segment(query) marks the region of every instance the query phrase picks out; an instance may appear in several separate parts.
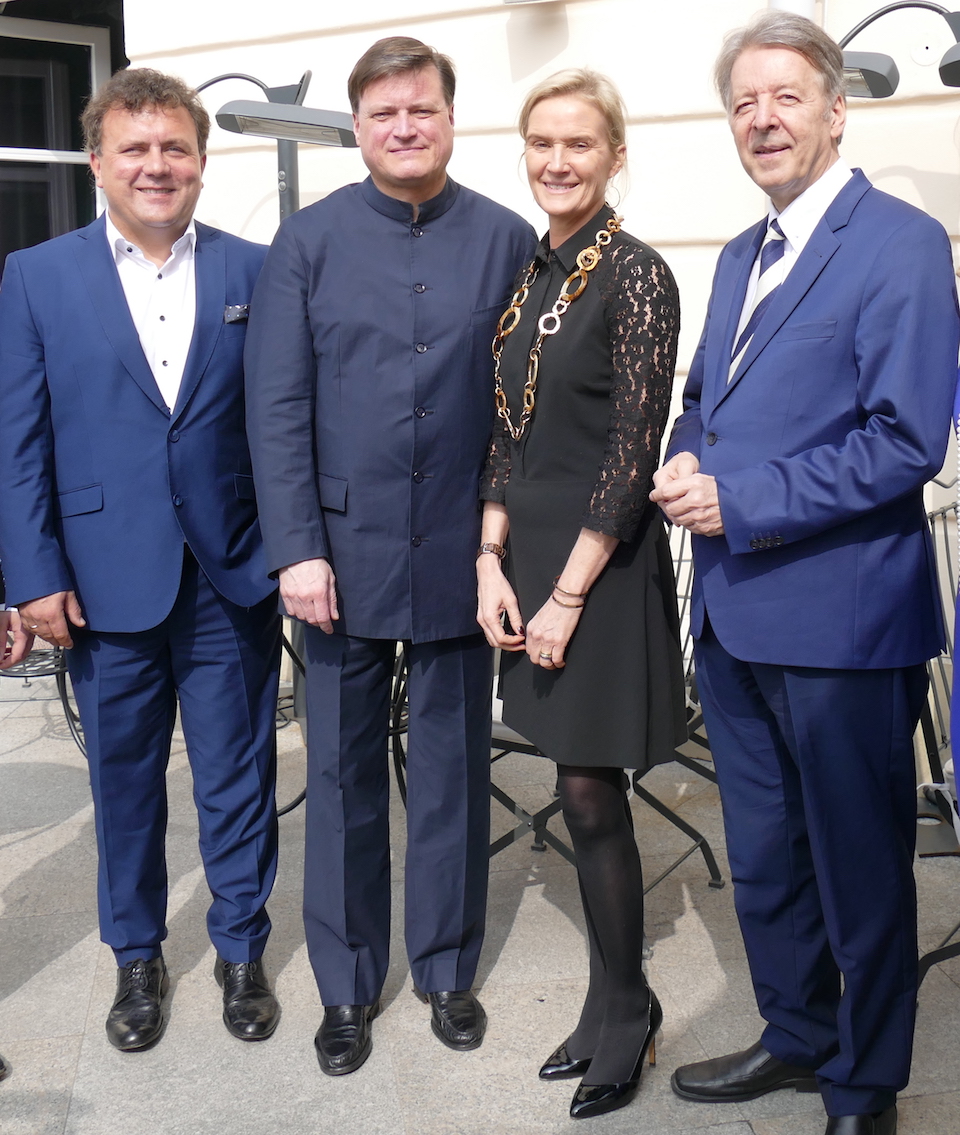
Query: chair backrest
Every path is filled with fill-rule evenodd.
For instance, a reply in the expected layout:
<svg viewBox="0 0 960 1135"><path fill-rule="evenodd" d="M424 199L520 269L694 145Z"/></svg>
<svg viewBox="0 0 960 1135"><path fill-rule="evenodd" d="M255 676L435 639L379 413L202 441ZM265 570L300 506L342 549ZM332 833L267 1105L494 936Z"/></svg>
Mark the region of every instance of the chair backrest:
<svg viewBox="0 0 960 1135"><path fill-rule="evenodd" d="M934 545L936 568L944 610L944 620L946 627L946 646L942 653L928 662L927 666L930 683L927 711L921 720L921 728L931 773L935 780L942 780L942 765L951 757L950 725L951 719L950 709L953 674L955 608L957 592L958 505L953 503L927 514Z"/></svg>

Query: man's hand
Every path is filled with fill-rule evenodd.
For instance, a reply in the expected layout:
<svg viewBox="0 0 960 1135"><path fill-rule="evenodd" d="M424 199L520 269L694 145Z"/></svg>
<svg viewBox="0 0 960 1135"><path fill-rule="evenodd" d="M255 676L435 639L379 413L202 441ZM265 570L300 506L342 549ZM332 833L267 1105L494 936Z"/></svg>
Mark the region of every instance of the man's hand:
<svg viewBox="0 0 960 1135"><path fill-rule="evenodd" d="M32 648L35 635L24 628L21 617L16 609L0 611L0 670L9 668L23 661Z"/></svg>
<svg viewBox="0 0 960 1135"><path fill-rule="evenodd" d="M332 622L339 619L336 591L336 580L329 562L322 557L296 563L283 568L279 572L280 594L288 615L318 627L329 635L333 632Z"/></svg>
<svg viewBox="0 0 960 1135"><path fill-rule="evenodd" d="M86 623L74 592L71 590L58 592L23 603L18 604L19 612L24 628L28 632L34 633L53 645L72 649L73 641L70 632L70 626L85 627Z"/></svg>
<svg viewBox="0 0 960 1135"><path fill-rule="evenodd" d="M676 455L654 473L653 478L655 488L649 499L660 503L656 492L668 483L691 476L699 471L699 459L687 450Z"/></svg>
<svg viewBox="0 0 960 1135"><path fill-rule="evenodd" d="M723 534L724 530L719 504L717 485L714 477L698 473L699 463L694 454L682 453L676 456L654 475L655 488L649 498L657 504L672 523L686 528L692 533L705 536L717 536Z"/></svg>

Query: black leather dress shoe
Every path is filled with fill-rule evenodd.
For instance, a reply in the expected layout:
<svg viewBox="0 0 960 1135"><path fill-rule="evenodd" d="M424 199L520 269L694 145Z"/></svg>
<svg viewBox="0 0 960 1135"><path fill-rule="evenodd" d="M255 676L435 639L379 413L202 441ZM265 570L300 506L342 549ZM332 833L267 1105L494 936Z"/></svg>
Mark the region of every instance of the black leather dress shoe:
<svg viewBox="0 0 960 1135"><path fill-rule="evenodd" d="M320 1068L326 1074L332 1076L345 1075L355 1071L367 1060L372 1047L370 1022L380 1013L379 1001L371 1006L357 1005L325 1006L323 1021L315 1037L314 1043Z"/></svg>
<svg viewBox="0 0 960 1135"><path fill-rule="evenodd" d="M106 1020L106 1032L110 1043L123 1052L138 1051L148 1047L158 1040L163 1033L165 1022L162 1010L162 1000L169 987L167 972L162 956L148 960L139 959L118 969L116 998Z"/></svg>
<svg viewBox="0 0 960 1135"><path fill-rule="evenodd" d="M270 989L262 964L262 958L244 963L230 963L218 956L215 964L214 975L223 992L223 1019L227 1029L233 1036L246 1041L257 1041L266 1039L274 1033L279 1022L281 1011L276 998Z"/></svg>
<svg viewBox="0 0 960 1135"><path fill-rule="evenodd" d="M432 1012L431 1025L433 1032L442 1043L456 1051L474 1050L482 1044L487 1022L486 1014L472 990L432 992L426 995L414 985L414 992L421 1001L430 1004Z"/></svg>
<svg viewBox="0 0 960 1135"><path fill-rule="evenodd" d="M578 1060L571 1059L566 1047L568 1042L564 1041L547 1059L539 1071L539 1078L543 1080L556 1080L579 1077L589 1068L592 1058L586 1058Z"/></svg>
<svg viewBox="0 0 960 1135"><path fill-rule="evenodd" d="M767 1052L759 1042L742 1052L681 1067L676 1070L671 1079L672 1090L681 1098L703 1102L747 1101L779 1089L793 1088L798 1092L816 1092L818 1088L813 1070L784 1063Z"/></svg>
<svg viewBox="0 0 960 1135"><path fill-rule="evenodd" d="M897 1105L893 1105L881 1113L832 1117L828 1120L825 1135L896 1135L897 1127Z"/></svg>
<svg viewBox="0 0 960 1135"><path fill-rule="evenodd" d="M5 1079L9 1072L9 1067L5 1062L2 1056L0 1056L0 1080Z"/></svg>

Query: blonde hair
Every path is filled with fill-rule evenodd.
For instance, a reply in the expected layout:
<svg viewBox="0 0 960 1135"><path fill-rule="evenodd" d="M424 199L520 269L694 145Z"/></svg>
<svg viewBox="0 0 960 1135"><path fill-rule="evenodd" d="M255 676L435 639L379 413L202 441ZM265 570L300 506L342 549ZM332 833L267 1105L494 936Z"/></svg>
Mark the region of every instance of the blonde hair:
<svg viewBox="0 0 960 1135"><path fill-rule="evenodd" d="M581 98L598 109L605 119L611 149L615 151L626 144L626 113L623 99L614 83L606 76L585 68L572 68L557 72L543 80L530 90L524 100L519 113L519 130L521 137L526 138L530 115L535 106L542 101L553 97L575 96Z"/></svg>

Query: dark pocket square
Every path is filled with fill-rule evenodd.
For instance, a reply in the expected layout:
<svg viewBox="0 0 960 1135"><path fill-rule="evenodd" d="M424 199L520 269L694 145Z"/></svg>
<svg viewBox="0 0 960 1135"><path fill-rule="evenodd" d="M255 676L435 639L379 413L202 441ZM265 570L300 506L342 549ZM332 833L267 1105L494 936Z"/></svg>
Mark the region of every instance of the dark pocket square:
<svg viewBox="0 0 960 1135"><path fill-rule="evenodd" d="M248 320L250 304L241 304L239 305L226 305L224 309L224 322L229 324Z"/></svg>

